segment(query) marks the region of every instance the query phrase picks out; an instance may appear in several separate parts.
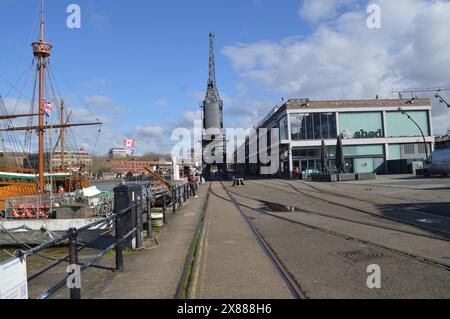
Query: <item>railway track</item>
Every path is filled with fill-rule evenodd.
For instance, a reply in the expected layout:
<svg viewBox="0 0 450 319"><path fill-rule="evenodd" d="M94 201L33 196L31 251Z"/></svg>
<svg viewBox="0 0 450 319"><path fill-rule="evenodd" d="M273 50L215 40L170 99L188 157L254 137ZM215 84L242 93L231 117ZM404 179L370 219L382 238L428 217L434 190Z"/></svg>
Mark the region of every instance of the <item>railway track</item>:
<svg viewBox="0 0 450 319"><path fill-rule="evenodd" d="M299 208L301 207L294 207L301 213L306 213L333 219L347 222L377 228L404 233L410 235L418 236L446 242L450 242L450 235L447 237L440 237L424 234L414 232L391 227L387 226L379 225L367 222L358 221L347 218L337 216L323 213L309 209ZM259 202L263 203L267 203L282 206L286 206L284 204L265 200L229 191L233 194L237 196Z"/></svg>
<svg viewBox="0 0 450 319"><path fill-rule="evenodd" d="M247 225L252 232L267 257L270 261L281 278L285 283L294 299L307 299L307 296L303 292L299 284L288 271L275 253L264 239L264 238L251 223L248 217L241 208L241 206L228 189L221 183L223 188L227 194L237 210L241 215ZM214 195L220 197L216 194Z"/></svg>
<svg viewBox="0 0 450 319"><path fill-rule="evenodd" d="M352 206L344 204L334 200L328 199L318 195L314 195L309 192L304 190L300 190L290 183L286 182L282 185L265 181L265 186L280 190L282 190L279 187L289 186L294 192L290 192L291 194L295 192L305 196L347 209L375 217L379 219L383 219L392 221L397 223L404 224L420 228L440 235L446 238L450 238L450 232L445 231L431 227L418 223L410 222L405 220L387 216L385 216L365 210L360 208L356 208ZM315 191L315 193L326 194L333 196L338 196L343 198L354 199L355 198L344 195L332 193L325 191L323 192ZM435 217L437 216L424 212L422 213L431 216ZM366 201L368 203L373 204L373 203ZM309 186L311 185L303 184ZM441 216L438 217L442 218Z"/></svg>
<svg viewBox="0 0 450 319"><path fill-rule="evenodd" d="M207 209L211 194L219 198L232 202L246 224L251 231L265 255L269 260L280 277L283 281L294 299L307 299L307 297L293 277L286 269L282 263L258 231L253 226L247 217L243 212L240 205L229 191L221 184L226 193L229 198L224 198L213 192L210 183L210 187L204 203L201 218L192 242L180 285L176 297L178 299L189 299L193 278L193 274L199 266L196 262L199 245L204 233L205 219Z"/></svg>
<svg viewBox="0 0 450 319"><path fill-rule="evenodd" d="M450 271L450 264L438 261L431 258L426 257L398 249L386 246L367 240L359 238L346 234L329 230L321 227L301 222L290 218L277 215L269 212L262 209L256 208L240 203L235 199L231 201L233 201L236 205L240 207L240 210L249 224L252 225L247 215L243 213L242 208L245 208L252 211L289 223L298 225L319 231L326 234L337 237L347 240L352 240L352 241L379 249L401 256L406 257L425 264ZM257 232L253 225L252 228ZM230 192L226 189L227 193Z"/></svg>

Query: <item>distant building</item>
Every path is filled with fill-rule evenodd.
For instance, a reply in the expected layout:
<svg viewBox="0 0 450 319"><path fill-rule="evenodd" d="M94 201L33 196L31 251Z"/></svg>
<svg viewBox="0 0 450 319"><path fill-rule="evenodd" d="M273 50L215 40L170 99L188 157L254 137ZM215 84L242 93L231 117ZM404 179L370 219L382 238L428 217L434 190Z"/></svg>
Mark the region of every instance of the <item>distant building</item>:
<svg viewBox="0 0 450 319"><path fill-rule="evenodd" d="M447 134L449 135L438 137L436 137L436 149L450 149L450 134Z"/></svg>
<svg viewBox="0 0 450 319"><path fill-rule="evenodd" d="M4 152L0 153L0 167L11 167L9 166L18 167L29 167L28 162L28 160L29 154L25 153L17 153L9 152L3 153Z"/></svg>
<svg viewBox="0 0 450 319"><path fill-rule="evenodd" d="M82 167L86 170L90 170L92 166L93 160L92 156L89 153L80 151L66 151L64 157L64 166L68 168L78 169ZM49 152L44 153L44 165L47 169L51 167L54 169L60 168L62 165L62 161L61 152L57 150L51 157ZM39 165L39 154L31 154L28 159L29 163L32 168L38 169Z"/></svg>
<svg viewBox="0 0 450 319"><path fill-rule="evenodd" d="M433 132L430 99L384 99L362 100L312 101L306 99L293 99L275 107L255 128L267 128L270 135L270 129L279 129L280 141L280 165L278 175L285 176L292 176L295 169L299 169L304 175L321 172L321 144L323 139L326 143L329 160L329 166L332 172L335 168L335 157L338 134L342 137L347 171L354 173L387 173L390 162L402 161L407 163L422 161L426 158L426 146L429 152L434 150L435 139ZM259 175L261 166L266 166L259 163L250 163L249 156L249 138L245 144L241 146L240 151L244 150L247 158L245 164L240 164L236 169L250 175ZM425 136L425 142L419 129L403 114L399 111L399 107L409 114L420 126ZM268 151L271 152L271 148L268 144Z"/></svg>
<svg viewBox="0 0 450 319"><path fill-rule="evenodd" d="M115 160L111 162L111 169L114 174L123 174L125 175L131 172L134 175L140 175L147 174L147 171L144 169L147 167L155 171L159 170L165 172L170 173L172 166L172 162L158 161L149 161L127 160Z"/></svg>
<svg viewBox="0 0 450 319"><path fill-rule="evenodd" d="M128 158L128 153L126 149L122 148L113 148L109 150L109 158L112 159L124 158Z"/></svg>

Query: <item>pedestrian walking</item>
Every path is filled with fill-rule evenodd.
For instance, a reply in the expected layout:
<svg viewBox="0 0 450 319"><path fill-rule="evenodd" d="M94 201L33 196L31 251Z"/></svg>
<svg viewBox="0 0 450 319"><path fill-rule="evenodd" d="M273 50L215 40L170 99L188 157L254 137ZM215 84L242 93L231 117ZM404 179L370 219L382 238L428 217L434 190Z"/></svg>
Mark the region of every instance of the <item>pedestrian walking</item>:
<svg viewBox="0 0 450 319"><path fill-rule="evenodd" d="M188 183L195 198L199 198L198 197L196 194L196 183L195 179L192 174L193 173L189 173L188 178Z"/></svg>
<svg viewBox="0 0 450 319"><path fill-rule="evenodd" d="M295 167L294 170L294 178L296 179L300 179L300 169L299 167Z"/></svg>

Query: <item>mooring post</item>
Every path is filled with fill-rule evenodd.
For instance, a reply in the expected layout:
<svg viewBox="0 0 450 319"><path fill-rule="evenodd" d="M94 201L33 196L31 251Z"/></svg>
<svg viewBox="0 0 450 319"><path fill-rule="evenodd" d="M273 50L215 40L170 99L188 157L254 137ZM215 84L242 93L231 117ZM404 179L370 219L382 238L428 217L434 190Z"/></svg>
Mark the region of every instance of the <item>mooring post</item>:
<svg viewBox="0 0 450 319"><path fill-rule="evenodd" d="M150 196L146 196L147 206L147 236L148 238L152 238L153 237L152 230L152 213L151 200Z"/></svg>
<svg viewBox="0 0 450 319"><path fill-rule="evenodd" d="M78 262L78 234L76 229L74 228L70 228L68 232L69 236L69 264L70 266L78 268L79 267ZM80 283L81 279L79 278L75 278L75 283L70 289L70 298L73 299L81 299L81 287L76 283ZM73 269L74 272L76 272L76 269ZM82 275L80 274L75 274L78 275Z"/></svg>
<svg viewBox="0 0 450 319"><path fill-rule="evenodd" d="M116 245L115 249L116 265L116 271L119 272L123 272L124 267L123 266L123 243L121 227L121 217L120 215L116 215L115 222L115 237Z"/></svg>

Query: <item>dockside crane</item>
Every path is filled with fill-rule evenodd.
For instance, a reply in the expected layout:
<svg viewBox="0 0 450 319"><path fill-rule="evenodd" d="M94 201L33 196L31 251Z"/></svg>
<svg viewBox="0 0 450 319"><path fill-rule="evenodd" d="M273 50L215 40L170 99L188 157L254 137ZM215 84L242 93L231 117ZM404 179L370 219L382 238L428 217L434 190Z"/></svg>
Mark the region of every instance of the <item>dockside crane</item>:
<svg viewBox="0 0 450 319"><path fill-rule="evenodd" d="M440 104L445 104L449 109L450 107L450 103L449 103L438 93L445 91L450 91L450 86L443 86L441 87L420 88L400 89L394 89L393 88L392 93L398 93L401 98L403 93L411 93L412 95L416 93L424 93L435 92L435 93L434 97L439 100Z"/></svg>

